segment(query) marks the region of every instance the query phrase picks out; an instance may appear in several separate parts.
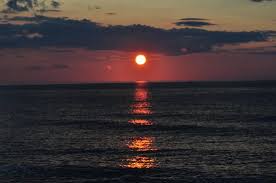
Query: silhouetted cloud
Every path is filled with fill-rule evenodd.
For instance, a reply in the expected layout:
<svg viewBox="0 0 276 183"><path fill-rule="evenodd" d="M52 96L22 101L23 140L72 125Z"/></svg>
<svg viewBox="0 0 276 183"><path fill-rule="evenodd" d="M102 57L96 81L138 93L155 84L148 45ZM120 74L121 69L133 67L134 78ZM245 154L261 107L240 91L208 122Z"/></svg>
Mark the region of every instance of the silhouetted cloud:
<svg viewBox="0 0 276 183"><path fill-rule="evenodd" d="M200 21L180 21L173 24L176 24L174 25L181 26L185 26L198 27L209 26L214 25L216 25L208 22Z"/></svg>
<svg viewBox="0 0 276 183"><path fill-rule="evenodd" d="M258 2L256 3L263 2L271 2L275 0L249 0L252 2Z"/></svg>
<svg viewBox="0 0 276 183"><path fill-rule="evenodd" d="M45 16L37 15L35 16L21 16L7 17L3 19L3 20L11 22L13 21L22 22L20 21L25 22L37 22L37 23L45 21L49 21L53 20L53 18ZM64 18L66 19L65 16Z"/></svg>
<svg viewBox="0 0 276 183"><path fill-rule="evenodd" d="M47 65L34 65L26 67L25 69L31 71L35 71L50 70L62 70L71 68L67 65L63 64L54 64L49 66Z"/></svg>
<svg viewBox="0 0 276 183"><path fill-rule="evenodd" d="M207 26L215 25L216 24L210 23L208 19L200 18L183 18L181 19L177 22L174 23L175 25L180 26L196 27L200 27Z"/></svg>
<svg viewBox="0 0 276 183"><path fill-rule="evenodd" d="M33 47L33 48L42 47L75 48L85 48L95 50L107 50L130 51L143 51L173 55L188 54L186 53L211 51L214 46L228 44L243 43L253 41L263 41L267 39L269 35L267 32L238 32L216 31L211 31L199 29L164 29L141 25L132 25L124 26L120 25L114 26L104 26L98 23L87 20L75 20L62 18L34 17L34 20L40 20L21 25L15 24L0 24L0 48Z"/></svg>

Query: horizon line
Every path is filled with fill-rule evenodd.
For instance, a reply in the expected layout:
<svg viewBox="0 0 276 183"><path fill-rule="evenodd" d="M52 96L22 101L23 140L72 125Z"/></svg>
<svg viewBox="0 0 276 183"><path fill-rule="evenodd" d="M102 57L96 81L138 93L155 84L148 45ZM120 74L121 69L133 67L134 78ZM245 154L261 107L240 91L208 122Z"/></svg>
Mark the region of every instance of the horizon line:
<svg viewBox="0 0 276 183"><path fill-rule="evenodd" d="M172 80L165 81L167 80L161 81L113 81L107 82L109 81L91 82L84 82L60 83L51 82L47 83L23 83L13 84L15 83L9 84L0 84L1 89L2 88L9 87L32 87L39 86L37 87L44 86L62 86L77 85L81 86L88 85L101 85L120 84L136 84L143 83L160 84L179 83L188 83L186 84L193 83L262 83L260 82L267 83L276 83L276 79L270 79L272 80L267 79L269 80L180 80L170 81Z"/></svg>

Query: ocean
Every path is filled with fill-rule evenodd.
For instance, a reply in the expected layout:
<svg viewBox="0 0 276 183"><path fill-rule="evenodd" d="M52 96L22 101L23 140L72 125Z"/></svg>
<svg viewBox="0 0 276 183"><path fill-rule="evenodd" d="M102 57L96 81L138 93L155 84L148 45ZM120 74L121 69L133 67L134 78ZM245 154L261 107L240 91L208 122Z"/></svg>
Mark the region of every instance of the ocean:
<svg viewBox="0 0 276 183"><path fill-rule="evenodd" d="M222 182L276 182L276 82L270 81L259 81L257 82L202 82L156 83L139 82L133 83L82 84L74 85L54 85L0 86L0 182L89 182L141 182L145 183Z"/></svg>

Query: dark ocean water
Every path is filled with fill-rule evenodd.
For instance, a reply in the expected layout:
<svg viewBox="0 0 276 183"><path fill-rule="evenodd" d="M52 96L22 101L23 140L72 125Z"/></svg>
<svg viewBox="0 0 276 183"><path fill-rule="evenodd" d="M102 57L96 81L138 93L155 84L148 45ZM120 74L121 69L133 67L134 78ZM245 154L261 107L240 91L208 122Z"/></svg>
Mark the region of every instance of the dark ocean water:
<svg viewBox="0 0 276 183"><path fill-rule="evenodd" d="M254 82L224 83L219 83L144 83L122 84L68 85L0 87L0 182L143 182L147 183L166 182L276 182L276 82Z"/></svg>

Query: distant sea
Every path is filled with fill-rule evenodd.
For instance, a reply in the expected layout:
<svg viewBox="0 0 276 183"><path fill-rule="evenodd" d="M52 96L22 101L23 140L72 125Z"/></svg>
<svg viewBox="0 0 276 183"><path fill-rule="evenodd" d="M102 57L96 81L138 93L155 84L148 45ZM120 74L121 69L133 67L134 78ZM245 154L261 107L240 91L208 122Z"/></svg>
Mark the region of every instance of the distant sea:
<svg viewBox="0 0 276 183"><path fill-rule="evenodd" d="M153 83L142 82L132 83L56 85L0 86L0 182L69 182L73 183L104 182L119 182L123 183L136 182L147 183L224 182L239 183L250 182L276 182L276 82L272 81L250 82L209 82Z"/></svg>

